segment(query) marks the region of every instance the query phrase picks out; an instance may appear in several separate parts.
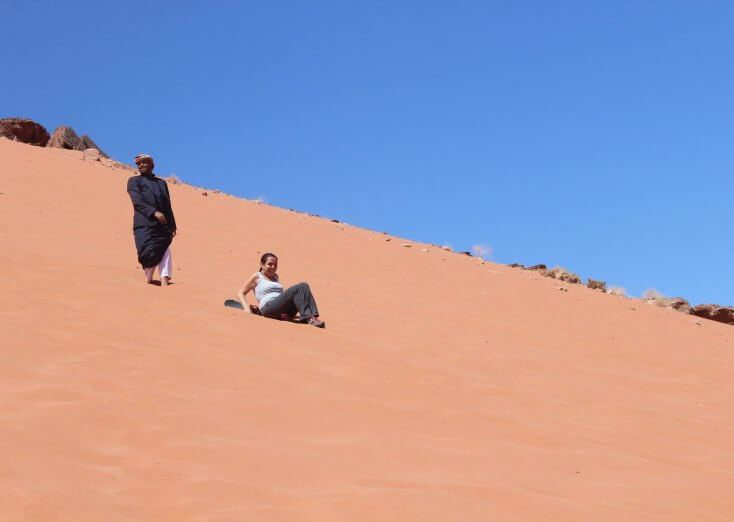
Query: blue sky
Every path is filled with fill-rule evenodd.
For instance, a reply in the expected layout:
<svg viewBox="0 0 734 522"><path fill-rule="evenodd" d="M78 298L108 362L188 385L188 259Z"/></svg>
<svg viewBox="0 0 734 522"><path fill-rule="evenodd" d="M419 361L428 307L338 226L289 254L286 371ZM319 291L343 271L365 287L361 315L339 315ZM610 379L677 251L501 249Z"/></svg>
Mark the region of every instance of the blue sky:
<svg viewBox="0 0 734 522"><path fill-rule="evenodd" d="M0 116L28 116L52 129L62 123L91 136L111 157L128 162L142 150L155 156L158 175L175 174L185 181L249 198L264 197L270 203L417 240L468 250L475 244L491 245L495 262L559 265L639 294L648 287L698 303L733 304L731 210L734 126L734 3L722 1L451 1L111 2L0 0L3 29L0 33L3 79L0 83Z"/></svg>

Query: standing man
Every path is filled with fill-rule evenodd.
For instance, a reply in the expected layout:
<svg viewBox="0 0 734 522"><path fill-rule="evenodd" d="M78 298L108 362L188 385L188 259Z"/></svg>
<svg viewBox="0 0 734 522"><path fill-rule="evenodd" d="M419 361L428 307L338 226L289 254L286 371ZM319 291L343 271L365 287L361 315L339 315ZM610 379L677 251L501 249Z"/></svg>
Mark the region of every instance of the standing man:
<svg viewBox="0 0 734 522"><path fill-rule="evenodd" d="M168 286L172 275L171 258L171 243L176 234L176 224L171 205L170 195L166 181L153 175L154 163L153 157L146 154L141 154L133 158L140 174L128 178L127 191L132 201L134 209L133 229L138 258L145 272L146 281L152 284L155 267L158 267L162 286Z"/></svg>

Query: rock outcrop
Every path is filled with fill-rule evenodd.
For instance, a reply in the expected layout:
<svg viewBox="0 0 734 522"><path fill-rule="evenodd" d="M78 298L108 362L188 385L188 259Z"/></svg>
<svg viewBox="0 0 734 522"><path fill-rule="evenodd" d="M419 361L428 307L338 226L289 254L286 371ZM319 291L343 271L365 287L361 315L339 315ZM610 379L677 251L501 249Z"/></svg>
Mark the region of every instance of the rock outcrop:
<svg viewBox="0 0 734 522"><path fill-rule="evenodd" d="M71 150L79 150L83 151L89 149L95 149L99 151L100 156L104 157L108 157L90 137L86 135L79 137L71 127L63 125L55 129L48 141L47 147L61 148Z"/></svg>
<svg viewBox="0 0 734 522"><path fill-rule="evenodd" d="M80 140L80 146L84 148L79 150L96 149L101 157L110 157L103 152L100 148L89 136L85 134L79 138Z"/></svg>
<svg viewBox="0 0 734 522"><path fill-rule="evenodd" d="M54 130L47 145L48 147L68 149L69 150L84 150L79 148L80 144L80 138L71 127L62 125Z"/></svg>
<svg viewBox="0 0 734 522"><path fill-rule="evenodd" d="M693 314L700 317L728 324L734 325L734 307L729 307L712 304L702 304L693 308Z"/></svg>
<svg viewBox="0 0 734 522"><path fill-rule="evenodd" d="M43 147L49 142L49 135L45 127L27 118L5 118L0 120L0 136L16 141L24 143Z"/></svg>

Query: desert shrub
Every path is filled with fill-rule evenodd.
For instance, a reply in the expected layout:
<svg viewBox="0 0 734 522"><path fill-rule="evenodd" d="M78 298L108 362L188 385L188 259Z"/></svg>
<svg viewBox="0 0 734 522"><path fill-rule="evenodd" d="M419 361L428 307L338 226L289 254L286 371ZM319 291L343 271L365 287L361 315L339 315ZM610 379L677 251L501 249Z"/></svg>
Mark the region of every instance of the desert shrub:
<svg viewBox="0 0 734 522"><path fill-rule="evenodd" d="M600 291L606 292L606 281L594 280L588 277L587 282L587 286L592 289L602 290Z"/></svg>
<svg viewBox="0 0 734 522"><path fill-rule="evenodd" d="M567 270L567 269L558 266L554 266L556 267L540 271L542 275L563 281L575 284L582 284L581 278L576 274Z"/></svg>
<svg viewBox="0 0 734 522"><path fill-rule="evenodd" d="M606 290L608 294L615 295L626 297L627 293L626 289L622 287L611 287Z"/></svg>
<svg viewBox="0 0 734 522"><path fill-rule="evenodd" d="M490 259L493 253L492 249L489 245L483 244L476 244L472 246L472 250L476 256L482 259L486 260Z"/></svg>
<svg viewBox="0 0 734 522"><path fill-rule="evenodd" d="M650 300L654 300L661 299L665 297L662 293L657 290L653 288L648 288L643 292L642 297L643 299Z"/></svg>
<svg viewBox="0 0 734 522"><path fill-rule="evenodd" d="M563 271L558 274L556 278L560 280L575 284L582 284L582 280L578 274L568 271Z"/></svg>
<svg viewBox="0 0 734 522"><path fill-rule="evenodd" d="M553 267L555 268L547 269L541 269L540 271L541 275L542 275L546 277L555 278L558 271L559 267Z"/></svg>

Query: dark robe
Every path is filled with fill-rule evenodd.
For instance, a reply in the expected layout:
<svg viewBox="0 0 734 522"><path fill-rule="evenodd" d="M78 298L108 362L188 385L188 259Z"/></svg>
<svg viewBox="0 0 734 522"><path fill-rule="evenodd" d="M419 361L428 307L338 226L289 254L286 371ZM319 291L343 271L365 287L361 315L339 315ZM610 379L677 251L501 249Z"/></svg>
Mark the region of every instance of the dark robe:
<svg viewBox="0 0 734 522"><path fill-rule="evenodd" d="M134 210L133 228L139 263L145 268L155 267L160 263L165 252L171 243L173 234L176 230L176 224L171 205L170 195L165 180L158 178L153 175L138 175L128 178L127 189L133 204ZM166 225L160 224L154 215L157 210L163 213L167 221Z"/></svg>

